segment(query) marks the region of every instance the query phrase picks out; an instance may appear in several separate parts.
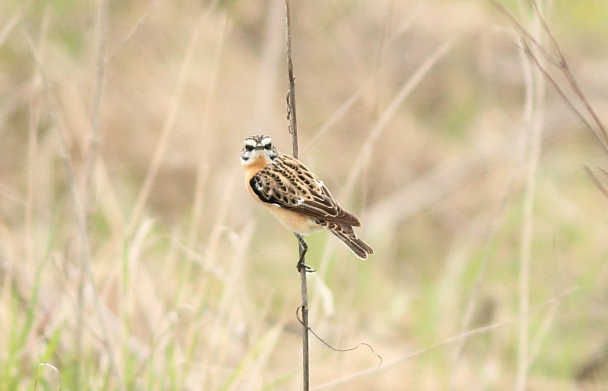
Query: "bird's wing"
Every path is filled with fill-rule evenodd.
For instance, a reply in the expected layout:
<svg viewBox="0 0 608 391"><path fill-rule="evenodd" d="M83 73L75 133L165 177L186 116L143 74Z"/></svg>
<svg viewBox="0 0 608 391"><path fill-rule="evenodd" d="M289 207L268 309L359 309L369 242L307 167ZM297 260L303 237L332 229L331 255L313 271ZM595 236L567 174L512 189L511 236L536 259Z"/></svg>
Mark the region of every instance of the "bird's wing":
<svg viewBox="0 0 608 391"><path fill-rule="evenodd" d="M315 219L334 222L351 226L361 226L357 217L341 208L331 195L328 189L319 178L315 175L300 161L288 155L280 154L272 164L262 169L250 179L249 184L261 201L310 216Z"/></svg>

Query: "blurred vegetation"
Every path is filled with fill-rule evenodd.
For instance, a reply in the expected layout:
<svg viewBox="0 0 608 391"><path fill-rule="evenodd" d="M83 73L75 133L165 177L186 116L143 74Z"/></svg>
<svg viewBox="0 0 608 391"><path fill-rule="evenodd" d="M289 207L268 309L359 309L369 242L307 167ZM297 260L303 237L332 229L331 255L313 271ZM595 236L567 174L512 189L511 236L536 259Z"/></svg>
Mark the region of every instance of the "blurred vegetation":
<svg viewBox="0 0 608 391"><path fill-rule="evenodd" d="M257 133L271 134L280 150L290 151L285 108L286 80L283 1L29 1L5 0L0 3L0 349L0 390L39 389L61 389L198 390L298 389L300 385L299 324L294 314L299 302L299 279L295 271L297 245L291 234L247 199L238 158L244 136ZM312 388L353 376L351 380L332 389L515 390L520 353L518 340L523 322L529 326L526 381L530 390L604 389L608 387L608 243L607 239L608 201L584 171L585 165L602 178L600 169L608 170L608 157L548 84L544 95L541 154L534 180L529 279L529 316L520 317L522 243L525 230L530 125L526 120L527 65L515 28L489 1L374 1L333 0L292 2L292 15L301 158L323 179L340 203L361 217L360 235L376 249L374 258L358 262L339 241L323 233L310 237L309 264L319 270L310 277L311 327L331 345L342 348L365 342L383 357L383 368L366 348L339 354L312 340ZM598 117L607 119L608 3L598 0L543 2L547 21ZM503 1L523 25L533 29L535 17L526 1ZM398 95L436 51L447 43L448 49L422 76L401 101ZM452 338L484 326L466 338Z"/></svg>

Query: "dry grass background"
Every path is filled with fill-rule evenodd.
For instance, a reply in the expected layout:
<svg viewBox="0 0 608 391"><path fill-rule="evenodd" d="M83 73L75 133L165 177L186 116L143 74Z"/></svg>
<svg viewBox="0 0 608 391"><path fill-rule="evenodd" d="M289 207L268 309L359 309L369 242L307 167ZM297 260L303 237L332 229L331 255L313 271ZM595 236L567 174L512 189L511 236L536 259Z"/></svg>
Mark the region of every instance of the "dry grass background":
<svg viewBox="0 0 608 391"><path fill-rule="evenodd" d="M60 0L27 2L4 0L0 10L0 390L41 389L61 389L196 390L275 390L300 389L300 335L295 310L299 302L299 278L295 270L297 247L294 238L247 198L237 157L245 135L269 133L281 150L291 150L285 115L286 76L283 1L120 1L104 2ZM321 233L310 238L309 263L320 271L310 276L311 326L329 343L342 348L368 342L383 359L383 367L366 347L340 354L312 339L312 389L374 390L541 390L606 389L608 338L607 201L582 168L608 167L607 157L549 87L533 112L544 116L539 164L530 164L531 127L525 109L527 88L543 88L520 51L514 27L487 1L294 1L292 15L301 158L323 178L339 201L362 218L360 233L377 251L370 261L358 262L338 241ZM608 4L598 0L550 3L547 17L582 86L601 118L607 119ZM533 12L520 4L506 4L527 27L534 24ZM598 369L582 377L581 368L592 362ZM521 279L521 259L529 256L529 268ZM488 325L464 339L462 333ZM529 288L529 297L522 297L522 283ZM522 302L531 312L521 317Z"/></svg>

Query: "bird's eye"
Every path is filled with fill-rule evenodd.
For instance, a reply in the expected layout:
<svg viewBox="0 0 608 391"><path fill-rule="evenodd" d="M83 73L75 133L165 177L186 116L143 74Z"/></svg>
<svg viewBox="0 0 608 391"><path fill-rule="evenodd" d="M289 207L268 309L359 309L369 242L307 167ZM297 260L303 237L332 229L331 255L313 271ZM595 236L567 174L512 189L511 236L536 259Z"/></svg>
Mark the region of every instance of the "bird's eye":
<svg viewBox="0 0 608 391"><path fill-rule="evenodd" d="M263 147L267 150L271 150L272 148L272 144L270 143L267 144Z"/></svg>
<svg viewBox="0 0 608 391"><path fill-rule="evenodd" d="M251 152L249 151L253 151L254 147L248 144L245 145L245 150Z"/></svg>

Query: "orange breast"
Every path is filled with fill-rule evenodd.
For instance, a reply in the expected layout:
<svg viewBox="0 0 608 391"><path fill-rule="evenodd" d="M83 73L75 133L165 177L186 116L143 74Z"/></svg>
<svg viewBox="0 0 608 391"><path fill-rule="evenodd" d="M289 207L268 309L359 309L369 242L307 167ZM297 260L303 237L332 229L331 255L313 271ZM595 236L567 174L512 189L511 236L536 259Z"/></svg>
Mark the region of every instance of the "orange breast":
<svg viewBox="0 0 608 391"><path fill-rule="evenodd" d="M267 166L268 164L267 160L263 156L259 156L253 160L249 162L244 166L245 168L245 175L247 183L248 183L255 174L260 170Z"/></svg>

